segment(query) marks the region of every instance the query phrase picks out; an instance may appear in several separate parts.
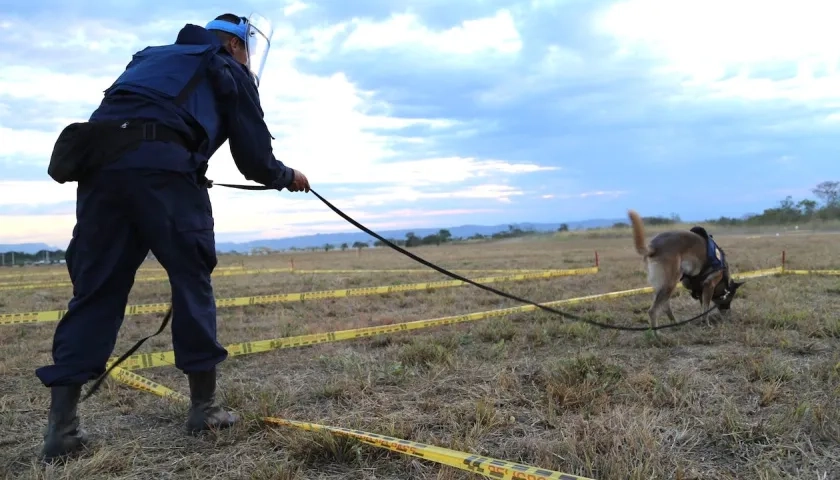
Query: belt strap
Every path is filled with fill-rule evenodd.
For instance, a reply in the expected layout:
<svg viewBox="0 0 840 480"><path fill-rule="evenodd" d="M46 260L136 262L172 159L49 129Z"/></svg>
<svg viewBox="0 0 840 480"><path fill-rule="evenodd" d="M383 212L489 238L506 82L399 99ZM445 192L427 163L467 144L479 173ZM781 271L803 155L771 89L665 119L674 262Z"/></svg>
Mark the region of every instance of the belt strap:
<svg viewBox="0 0 840 480"><path fill-rule="evenodd" d="M172 128L158 122L154 122L130 120L122 124L121 128L135 135L131 135L138 140L147 141L159 141L177 143L192 152L197 151L197 146L182 133Z"/></svg>

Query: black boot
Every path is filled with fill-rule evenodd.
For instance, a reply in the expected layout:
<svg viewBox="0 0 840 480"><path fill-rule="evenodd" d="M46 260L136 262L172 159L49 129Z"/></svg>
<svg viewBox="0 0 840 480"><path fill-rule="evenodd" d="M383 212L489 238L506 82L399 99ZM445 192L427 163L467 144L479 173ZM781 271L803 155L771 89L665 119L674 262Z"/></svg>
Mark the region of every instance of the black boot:
<svg viewBox="0 0 840 480"><path fill-rule="evenodd" d="M195 435L206 430L227 428L238 422L239 418L234 414L226 411L219 406L215 404L216 376L216 368L209 371L203 372L188 373L191 401L191 406L188 413L187 428L188 433Z"/></svg>
<svg viewBox="0 0 840 480"><path fill-rule="evenodd" d="M70 455L84 448L88 442L88 436L84 429L79 427L79 419L77 415L77 406L81 391L81 385L72 385L70 386L57 386L51 387L51 403L48 418L48 423L44 436L44 443L41 454L43 462L52 462L58 458Z"/></svg>

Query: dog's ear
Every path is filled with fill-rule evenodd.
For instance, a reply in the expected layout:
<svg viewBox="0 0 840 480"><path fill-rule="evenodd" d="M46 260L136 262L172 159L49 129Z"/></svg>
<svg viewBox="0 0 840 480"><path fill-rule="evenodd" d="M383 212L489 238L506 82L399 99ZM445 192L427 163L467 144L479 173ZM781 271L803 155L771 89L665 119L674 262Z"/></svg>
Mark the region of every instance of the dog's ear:
<svg viewBox="0 0 840 480"><path fill-rule="evenodd" d="M734 293L737 289L745 283L745 281L738 282L730 279L729 286L729 288L730 292Z"/></svg>

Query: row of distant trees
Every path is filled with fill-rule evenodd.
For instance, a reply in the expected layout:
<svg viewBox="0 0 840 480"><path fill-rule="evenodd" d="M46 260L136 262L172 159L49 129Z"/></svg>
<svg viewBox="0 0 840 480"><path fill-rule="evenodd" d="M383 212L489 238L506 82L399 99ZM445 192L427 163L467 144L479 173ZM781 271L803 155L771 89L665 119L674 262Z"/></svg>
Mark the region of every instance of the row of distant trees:
<svg viewBox="0 0 840 480"><path fill-rule="evenodd" d="M60 250L41 250L36 253L30 254L22 252L6 252L0 253L0 266L11 266L37 264L51 264L61 262L65 260L65 251Z"/></svg>
<svg viewBox="0 0 840 480"><path fill-rule="evenodd" d="M780 201L778 206L765 209L762 213L745 215L739 218L722 216L716 219L708 219L704 223L726 226L754 226L787 225L820 221L840 220L840 181L823 181L811 190L817 200L808 198L795 201L790 195ZM678 214L673 214L669 217L658 216L642 217L645 225L665 225L682 223L681 219ZM628 228L629 224L622 222L614 224L613 228Z"/></svg>
<svg viewBox="0 0 840 480"><path fill-rule="evenodd" d="M806 223L810 221L823 221L840 220L840 182L834 181L824 181L811 190L818 200L808 199L794 200L791 196L787 196L775 207L766 209L760 214L745 215L741 218L722 217L708 222L721 225L748 225L752 226L773 225L786 225L798 223Z"/></svg>
<svg viewBox="0 0 840 480"><path fill-rule="evenodd" d="M483 240L493 240L523 237L540 233L531 228L523 229L510 224L506 230L489 235L477 234L466 237L454 237L448 229L441 229L436 233L423 236L419 236L414 232L406 232L404 239L394 238L387 238L388 241L399 246L407 248L430 245L439 245L448 243ZM308 250L313 251L320 250L329 251L339 249L343 251L350 249L361 249L371 247L383 247L387 244L380 240L376 240L371 243L358 241L350 245L343 243L337 246L328 243L320 247L312 247L305 249L289 249L294 250ZM568 226L563 224L567 231Z"/></svg>

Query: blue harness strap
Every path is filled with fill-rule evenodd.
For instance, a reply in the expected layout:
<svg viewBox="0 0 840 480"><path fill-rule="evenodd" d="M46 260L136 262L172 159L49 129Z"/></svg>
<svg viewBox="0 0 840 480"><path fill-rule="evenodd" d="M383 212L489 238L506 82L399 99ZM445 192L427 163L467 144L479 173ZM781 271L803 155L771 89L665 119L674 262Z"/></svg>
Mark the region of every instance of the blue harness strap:
<svg viewBox="0 0 840 480"><path fill-rule="evenodd" d="M719 248L711 235L709 235L707 239L707 269L711 270L715 270L723 268L725 264L725 253Z"/></svg>
<svg viewBox="0 0 840 480"><path fill-rule="evenodd" d="M707 248L706 253L706 263L700 272L694 276L682 275L681 281L687 280L691 286L691 296L696 299L699 299L702 291L702 280L712 273L716 271L724 269L726 264L725 253L716 243L713 238L703 227L695 226L689 230L699 235L705 239ZM728 275L725 271L724 280L728 285Z"/></svg>

